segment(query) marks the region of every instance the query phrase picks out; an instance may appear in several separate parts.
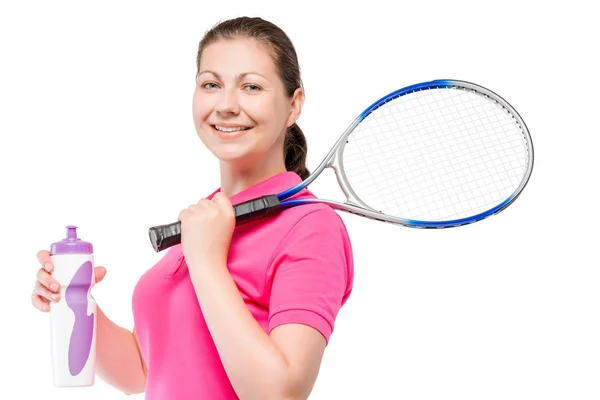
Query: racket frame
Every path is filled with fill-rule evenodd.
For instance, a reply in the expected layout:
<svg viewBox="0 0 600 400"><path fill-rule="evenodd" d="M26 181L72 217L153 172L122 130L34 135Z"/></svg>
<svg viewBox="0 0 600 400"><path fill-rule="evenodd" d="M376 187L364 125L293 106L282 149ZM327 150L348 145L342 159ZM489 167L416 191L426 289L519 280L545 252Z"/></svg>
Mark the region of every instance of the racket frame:
<svg viewBox="0 0 600 400"><path fill-rule="evenodd" d="M309 203L324 203L335 209L359 215L376 220L416 228L444 228L455 227L479 221L502 211L515 201L528 182L533 168L533 144L527 126L516 110L502 97L488 89L473 83L459 80L441 79L412 85L392 92L376 101L361 113L348 127L331 148L323 160L316 168L310 176L296 186L277 195L282 209ZM490 209L475 215L463 218L445 221L424 221L391 216L372 208L362 201L352 188L344 171L343 164L343 154L345 146L355 128L369 115L374 111L385 104L397 98L414 92L439 88L455 88L459 90L467 90L492 100L499 104L516 122L520 127L527 145L527 149L529 153L527 169L520 183L512 194L501 203ZM308 186L320 175L325 168L332 168L335 173L338 183L346 198L345 202L323 199L296 199L286 200Z"/></svg>

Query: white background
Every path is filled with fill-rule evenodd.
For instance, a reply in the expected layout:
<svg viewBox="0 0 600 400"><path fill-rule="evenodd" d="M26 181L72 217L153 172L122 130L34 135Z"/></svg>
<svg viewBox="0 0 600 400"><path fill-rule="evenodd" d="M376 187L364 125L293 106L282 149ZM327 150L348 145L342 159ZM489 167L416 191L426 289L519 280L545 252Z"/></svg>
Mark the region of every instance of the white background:
<svg viewBox="0 0 600 400"><path fill-rule="evenodd" d="M78 224L80 237L94 244L96 263L107 267L107 278L93 290L94 296L108 316L122 326L132 328L131 295L138 278L162 256L153 252L146 232L150 226L173 222L181 210L218 188L218 166L194 132L191 111L197 45L204 32L219 20L243 15L262 16L287 31L298 51L306 92L306 103L299 123L309 139L309 168L314 168L347 125L371 102L400 87L432 79L451 78L476 82L500 94L519 111L532 133L536 157L533 174L524 192L512 206L493 218L465 227L438 231L410 229L343 214L354 245L356 272L354 293L340 314L311 399L600 399L600 274L597 254L599 143L597 82L599 29L592 9L577 1L526 6L526 2L377 2L372 0L355 4L319 2L92 2L5 2L0 7L0 169L2 301L0 325L0 397L8 399L119 399L125 396L98 379L92 388L59 389L52 386L48 317L32 307L29 299L38 267L35 253L64 237L66 224ZM326 198L335 178L329 170L310 189Z"/></svg>

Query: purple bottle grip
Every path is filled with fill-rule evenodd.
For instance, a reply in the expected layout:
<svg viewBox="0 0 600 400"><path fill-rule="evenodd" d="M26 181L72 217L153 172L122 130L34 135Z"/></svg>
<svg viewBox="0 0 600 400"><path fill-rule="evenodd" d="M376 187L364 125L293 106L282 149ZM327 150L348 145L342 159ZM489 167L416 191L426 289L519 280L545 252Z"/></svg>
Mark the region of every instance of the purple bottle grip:
<svg viewBox="0 0 600 400"><path fill-rule="evenodd" d="M86 261L80 267L65 290L65 299L68 306L74 313L75 320L69 346L69 371L74 376L78 375L83 369L90 355L93 337L94 323L94 313L87 315L88 303L88 293L91 286L93 270L92 261Z"/></svg>

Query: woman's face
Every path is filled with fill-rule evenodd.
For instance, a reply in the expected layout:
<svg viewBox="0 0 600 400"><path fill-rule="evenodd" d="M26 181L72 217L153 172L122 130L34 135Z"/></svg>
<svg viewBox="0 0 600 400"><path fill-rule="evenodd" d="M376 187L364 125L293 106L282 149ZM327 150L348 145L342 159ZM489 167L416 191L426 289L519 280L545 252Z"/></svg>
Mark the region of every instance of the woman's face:
<svg viewBox="0 0 600 400"><path fill-rule="evenodd" d="M296 121L300 111L296 103L303 100L301 90L297 90L294 97L296 101L286 96L284 87L269 52L256 41L245 38L226 40L220 40L205 47L202 53L193 100L193 117L196 130L204 145L221 161L239 164L250 167L266 157L280 157L283 161L283 140L286 129Z"/></svg>

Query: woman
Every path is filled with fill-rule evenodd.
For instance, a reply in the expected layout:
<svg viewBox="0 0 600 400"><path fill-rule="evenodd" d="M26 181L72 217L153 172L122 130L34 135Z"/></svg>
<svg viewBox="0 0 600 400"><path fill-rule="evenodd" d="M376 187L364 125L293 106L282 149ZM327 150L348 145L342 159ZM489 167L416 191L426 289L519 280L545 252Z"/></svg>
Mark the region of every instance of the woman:
<svg viewBox="0 0 600 400"><path fill-rule="evenodd" d="M353 262L351 245L342 219L329 207L320 203L288 209L270 218L236 227L232 205L267 194L277 193L298 183L307 176L305 137L296 122L302 110L304 95L295 49L286 34L273 24L258 18L246 17L222 22L208 31L200 43L197 58L197 82L193 99L193 117L196 131L204 144L219 159L221 187L180 213L182 243L170 248L161 260L141 277L133 293L134 332L116 325L99 310L97 340L97 375L124 393L146 392L146 399L306 399L315 383L324 351L332 332L336 315L351 293L353 280ZM44 267L39 270L32 301L41 311L48 311L52 302L60 301L60 288L56 287L49 252L40 251L37 258ZM105 277L106 269L98 266L95 271L97 283ZM307 189L296 197L315 197Z"/></svg>

